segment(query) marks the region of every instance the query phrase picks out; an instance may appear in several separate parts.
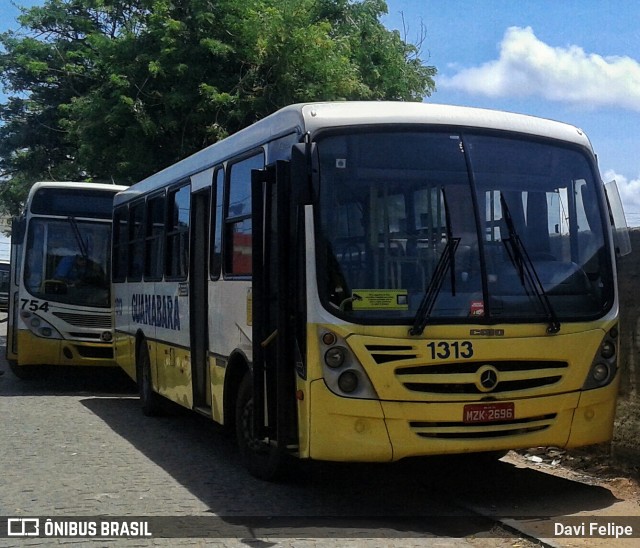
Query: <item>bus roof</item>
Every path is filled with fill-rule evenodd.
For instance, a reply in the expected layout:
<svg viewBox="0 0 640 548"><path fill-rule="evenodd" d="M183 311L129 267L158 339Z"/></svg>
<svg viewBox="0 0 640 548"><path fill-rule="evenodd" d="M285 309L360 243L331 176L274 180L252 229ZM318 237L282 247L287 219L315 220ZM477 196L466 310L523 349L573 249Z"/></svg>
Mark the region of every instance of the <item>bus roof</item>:
<svg viewBox="0 0 640 548"><path fill-rule="evenodd" d="M41 188L54 188L67 189L72 188L101 190L106 191L110 190L118 192L128 189L127 185L119 185L102 183L82 182L69 181L57 182L41 181L33 184L30 190L27 201L31 201L34 194Z"/></svg>
<svg viewBox="0 0 640 548"><path fill-rule="evenodd" d="M579 128L565 123L532 116L496 110L415 102L371 101L345 101L341 102L303 103L287 106L244 129L176 163L130 187L115 199L116 204L161 187L175 183L261 145L273 139L294 133L301 135L308 132L312 134L321 129L357 126L393 124L398 125L411 125L452 126L507 131L538 136L570 142L592 150L589 140Z"/></svg>

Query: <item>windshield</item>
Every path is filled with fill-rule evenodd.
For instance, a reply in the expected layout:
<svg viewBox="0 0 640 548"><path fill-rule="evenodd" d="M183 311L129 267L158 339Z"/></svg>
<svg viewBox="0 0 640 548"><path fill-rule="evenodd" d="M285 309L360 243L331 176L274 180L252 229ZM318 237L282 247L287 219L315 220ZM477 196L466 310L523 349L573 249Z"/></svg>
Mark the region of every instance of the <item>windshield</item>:
<svg viewBox="0 0 640 548"><path fill-rule="evenodd" d="M107 275L109 271L110 223L100 223L81 221L70 219L34 219L30 222L27 246L24 283L27 290L36 297L50 301L83 306L106 307L110 305L109 283Z"/></svg>
<svg viewBox="0 0 640 548"><path fill-rule="evenodd" d="M580 320L601 316L612 304L612 274L601 211L602 197L590 160L582 152L550 142L528 140L519 136L498 136L453 132L432 133L402 132L359 133L327 136L318 141L320 173L319 187L318 268L320 296L328 309L353 321L419 324L420 314L430 321L525 322Z"/></svg>

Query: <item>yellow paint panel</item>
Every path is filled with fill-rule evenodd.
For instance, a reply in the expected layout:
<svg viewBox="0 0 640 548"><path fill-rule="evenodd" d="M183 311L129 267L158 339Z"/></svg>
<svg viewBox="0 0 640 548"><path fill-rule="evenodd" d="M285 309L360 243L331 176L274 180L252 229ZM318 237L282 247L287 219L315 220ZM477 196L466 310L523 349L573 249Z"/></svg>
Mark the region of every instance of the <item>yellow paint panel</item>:
<svg viewBox="0 0 640 548"><path fill-rule="evenodd" d="M577 447L611 441L613 434L614 420L616 409L616 397L620 380L619 372L616 379L611 385L601 389L585 391L581 394L578 407L575 411L571 432L567 447Z"/></svg>
<svg viewBox="0 0 640 548"><path fill-rule="evenodd" d="M132 336L121 333L116 333L114 339L114 351L117 364L130 376L132 380L137 381L135 357L135 340Z"/></svg>
<svg viewBox="0 0 640 548"><path fill-rule="evenodd" d="M311 399L310 404L313 410L310 423L310 455L313 459L336 461L382 462L391 461L393 456L392 448L386 428L380 402L376 401L341 398L329 392L323 380L312 382L308 395Z"/></svg>
<svg viewBox="0 0 640 548"><path fill-rule="evenodd" d="M28 330L18 330L17 336L18 346L17 361L18 365L87 366L98 366L113 367L117 365L114 359L96 358L83 356L81 352L95 353L96 349L110 349L109 345L38 337ZM62 349L66 349L72 355L68 359Z"/></svg>
<svg viewBox="0 0 640 548"><path fill-rule="evenodd" d="M191 355L189 350L181 347L175 347L160 342L155 345L153 356L150 352L150 357L152 361L152 368L157 367L157 381L156 388L159 393L171 400L181 405L190 409L193 407L193 401L191 367Z"/></svg>
<svg viewBox="0 0 640 548"><path fill-rule="evenodd" d="M463 419L465 403L428 403L402 402L382 402L387 425L394 449L394 460L414 456L506 450L531 447L541 445L566 446L574 411L578 402L579 395L574 393L563 395L515 400L515 418L520 421L518 427L511 425L497 425L490 423L475 425L464 424ZM525 433L526 428L533 427L534 423L545 427ZM510 427L519 433L509 435L502 435ZM476 436L481 431L483 436ZM495 432L495 437L489 434Z"/></svg>
<svg viewBox="0 0 640 548"><path fill-rule="evenodd" d="M220 358L210 356L209 361L210 389L211 399L211 405L212 417L214 421L220 424L224 424L224 395L223 390L226 371L226 362Z"/></svg>
<svg viewBox="0 0 640 548"><path fill-rule="evenodd" d="M248 326L252 326L252 320L253 320L252 316L253 304L252 290L250 287L247 291L246 306L246 323Z"/></svg>

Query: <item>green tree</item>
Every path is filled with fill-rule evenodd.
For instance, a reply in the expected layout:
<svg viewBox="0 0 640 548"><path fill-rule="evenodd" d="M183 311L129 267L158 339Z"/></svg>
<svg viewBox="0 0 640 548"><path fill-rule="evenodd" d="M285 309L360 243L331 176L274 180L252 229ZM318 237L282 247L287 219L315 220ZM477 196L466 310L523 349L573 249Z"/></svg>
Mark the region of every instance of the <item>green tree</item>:
<svg viewBox="0 0 640 548"><path fill-rule="evenodd" d="M46 0L42 6L23 10L19 19L22 29L1 34L0 78L10 98L0 106L0 176L4 180L0 194L0 207L14 214L35 180L70 180L134 182L230 134L289 103L317 100L421 100L433 91L435 70L421 61L419 47L404 40L399 32L386 29L379 20L388 8L383 0Z"/></svg>

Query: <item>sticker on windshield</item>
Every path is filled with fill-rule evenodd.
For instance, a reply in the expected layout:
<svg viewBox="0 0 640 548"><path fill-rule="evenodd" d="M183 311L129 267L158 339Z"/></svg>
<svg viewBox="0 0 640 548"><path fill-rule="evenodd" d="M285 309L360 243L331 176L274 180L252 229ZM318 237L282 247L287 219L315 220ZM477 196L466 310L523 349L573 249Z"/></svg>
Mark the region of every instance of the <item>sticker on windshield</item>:
<svg viewBox="0 0 640 548"><path fill-rule="evenodd" d="M408 294L407 290L400 289L396 290L382 289L378 290L370 289L354 289L352 292L352 310L408 310Z"/></svg>
<svg viewBox="0 0 640 548"><path fill-rule="evenodd" d="M470 306L470 316L475 317L484 316L484 302L482 301L471 301Z"/></svg>

